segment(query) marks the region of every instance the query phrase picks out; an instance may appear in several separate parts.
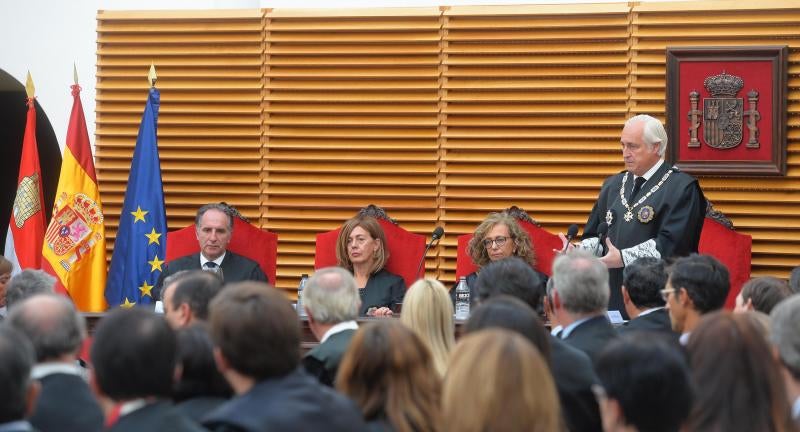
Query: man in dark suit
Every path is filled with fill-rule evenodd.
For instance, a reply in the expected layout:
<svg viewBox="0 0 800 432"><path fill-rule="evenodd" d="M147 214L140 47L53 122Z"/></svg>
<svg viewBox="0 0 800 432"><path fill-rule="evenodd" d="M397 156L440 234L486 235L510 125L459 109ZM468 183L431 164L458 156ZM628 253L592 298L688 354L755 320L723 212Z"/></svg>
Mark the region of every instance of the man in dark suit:
<svg viewBox="0 0 800 432"><path fill-rule="evenodd" d="M0 405L0 430L7 432L34 432L33 426L24 418L31 410L39 388L38 383L30 378L30 372L35 360L34 348L24 335L9 326L3 325L0 329L0 394L2 398Z"/></svg>
<svg viewBox="0 0 800 432"><path fill-rule="evenodd" d="M597 403L590 387L597 382L590 358L584 353L551 335L548 339L550 347L550 365L564 413L565 423L570 431L601 431L602 427ZM505 295L514 297L529 305L535 312L540 310L545 292L544 281L531 266L519 257L510 257L502 260L490 263L482 268L475 283L475 289L481 301Z"/></svg>
<svg viewBox="0 0 800 432"><path fill-rule="evenodd" d="M70 301L64 297L53 294L38 294L15 305L8 318L8 324L28 337L33 344L37 358L37 363L32 370L31 377L41 382L41 391L35 403L33 413L29 419L34 427L42 431L87 432L103 430L104 417L102 411L84 378L84 371L78 364L78 357L86 332L84 318L79 315Z"/></svg>
<svg viewBox="0 0 800 432"><path fill-rule="evenodd" d="M241 282L225 288L211 303L210 314L211 335L215 346L215 356L218 368L234 390L236 396L206 416L202 423L213 431L242 431L246 432L299 430L350 431L364 430L365 426L360 411L352 401L321 384L300 366L300 326L296 312L282 293L260 282Z"/></svg>
<svg viewBox="0 0 800 432"><path fill-rule="evenodd" d="M574 250L560 256L555 260L553 268L553 313L564 327L560 336L565 342L586 353L593 361L608 342L616 336L616 332L606 317L606 308L608 304L609 292L608 271L600 260L587 252L580 250Z"/></svg>
<svg viewBox="0 0 800 432"><path fill-rule="evenodd" d="M90 375L90 384L113 424L108 430L112 432L138 432L142 431L173 432L199 432L205 430L173 408L170 401L174 384L177 349L176 335L163 318L148 310L141 308L126 309L118 308L108 313L98 324L91 350L92 369Z"/></svg>
<svg viewBox="0 0 800 432"><path fill-rule="evenodd" d="M627 312L631 320L625 325L618 328L618 332L622 333L639 330L667 332L674 334L661 292L666 285L667 277L664 261L658 258L648 257L642 257L625 266L622 289L623 301Z"/></svg>
<svg viewBox="0 0 800 432"><path fill-rule="evenodd" d="M168 263L160 275L153 292L154 298L161 298L160 294L165 278L182 270L206 270L220 272L226 283L250 280L266 282L267 278L257 262L227 250L229 244L233 234L233 222L229 207L219 203L211 203L203 206L198 209L195 220L197 238L202 252L178 258Z"/></svg>
<svg viewBox="0 0 800 432"><path fill-rule="evenodd" d="M307 372L316 377L323 384L332 387L342 358L350 342L358 327L356 320L361 302L355 280L349 272L340 267L329 267L317 271L309 280L303 292L303 305L306 310L310 329L320 343L306 354L303 359L303 364Z"/></svg>

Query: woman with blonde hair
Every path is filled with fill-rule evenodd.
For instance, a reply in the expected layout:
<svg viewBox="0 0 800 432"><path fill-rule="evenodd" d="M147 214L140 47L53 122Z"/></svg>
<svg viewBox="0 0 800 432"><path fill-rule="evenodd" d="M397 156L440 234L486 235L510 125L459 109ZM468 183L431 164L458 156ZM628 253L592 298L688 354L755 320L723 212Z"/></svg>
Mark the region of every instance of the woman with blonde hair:
<svg viewBox="0 0 800 432"><path fill-rule="evenodd" d="M409 289L405 297L401 317L401 322L413 330L427 346L431 352L435 368L440 375L444 376L450 351L455 343L454 336L453 306L447 290L441 283L434 279L421 279L414 283Z"/></svg>
<svg viewBox="0 0 800 432"><path fill-rule="evenodd" d="M563 430L558 395L547 363L537 349L523 336L505 329L492 328L472 333L462 338L452 354L442 393L442 420L445 431L480 432L492 430L505 431L553 432Z"/></svg>
<svg viewBox="0 0 800 432"><path fill-rule="evenodd" d="M359 215L345 222L341 229L337 240L336 255L339 266L347 269L352 272L356 280L361 300L359 315L384 316L393 314L393 310L398 304L403 302L405 291L405 282L403 278L388 271L384 268L389 256L385 234L379 222L373 217L365 215Z"/></svg>
<svg viewBox="0 0 800 432"><path fill-rule="evenodd" d="M370 431L426 432L439 430L441 379L433 368L429 350L414 332L396 320L382 320L369 323L359 328L352 340L339 368L336 381L337 390L352 399L361 409Z"/></svg>

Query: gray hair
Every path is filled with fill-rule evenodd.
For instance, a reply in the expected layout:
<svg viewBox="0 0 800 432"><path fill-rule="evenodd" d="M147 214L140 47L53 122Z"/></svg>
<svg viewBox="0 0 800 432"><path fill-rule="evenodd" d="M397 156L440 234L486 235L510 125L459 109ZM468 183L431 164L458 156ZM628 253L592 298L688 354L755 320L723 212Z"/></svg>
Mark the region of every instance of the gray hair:
<svg viewBox="0 0 800 432"><path fill-rule="evenodd" d="M192 271L188 270L180 270L175 273L165 277L162 284L162 288L160 294L160 299L163 303L164 297L164 293L166 292L166 288L188 275Z"/></svg>
<svg viewBox="0 0 800 432"><path fill-rule="evenodd" d="M10 280L6 290L6 303L9 309L15 304L36 294L45 293L54 293L54 287L56 280L54 277L41 270L25 269Z"/></svg>
<svg viewBox="0 0 800 432"><path fill-rule="evenodd" d="M309 311L314 320L324 324L333 324L356 319L361 302L356 282L353 276L346 270L340 267L327 267L316 272L308 281L303 294L303 304Z"/></svg>
<svg viewBox="0 0 800 432"><path fill-rule="evenodd" d="M774 307L770 315L771 325L770 340L777 347L781 360L785 364L792 374L795 380L800 380L800 333L797 328L800 328L800 296L791 296Z"/></svg>
<svg viewBox="0 0 800 432"><path fill-rule="evenodd" d="M610 293L608 274L606 267L594 256L585 251L575 250L556 258L553 267L553 288L558 294L564 309L573 313L596 313L607 309Z"/></svg>
<svg viewBox="0 0 800 432"><path fill-rule="evenodd" d="M84 318L77 312L73 304L65 297L54 294L38 294L24 300L15 307L8 317L9 325L27 336L33 345L38 363L56 359L66 354L76 353L81 346L86 334L86 326Z"/></svg>
<svg viewBox="0 0 800 432"><path fill-rule="evenodd" d="M658 154L663 157L667 147L668 139L667 133L661 121L656 118L646 114L640 114L630 118L626 121L625 126L629 126L638 122L644 122L644 125L642 139L651 149L654 145L658 145Z"/></svg>
<svg viewBox="0 0 800 432"><path fill-rule="evenodd" d="M234 224L233 222L232 209L227 204L221 203L210 203L202 206L198 209L196 214L195 221L195 225L198 229L200 225L200 220L205 213L210 210L217 210L225 214L228 218L228 227L231 232Z"/></svg>

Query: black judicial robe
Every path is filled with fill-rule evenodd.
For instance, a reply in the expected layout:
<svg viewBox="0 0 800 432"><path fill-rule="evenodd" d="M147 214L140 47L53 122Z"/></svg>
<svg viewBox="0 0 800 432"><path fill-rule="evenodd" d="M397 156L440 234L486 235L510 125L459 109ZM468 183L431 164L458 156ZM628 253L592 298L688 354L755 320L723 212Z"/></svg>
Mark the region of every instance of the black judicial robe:
<svg viewBox="0 0 800 432"><path fill-rule="evenodd" d="M602 222L609 223L608 236L621 253L624 266L641 257L649 256L665 259L678 256L684 256L697 252L706 209L706 200L695 178L664 162L650 179L643 184L636 197L630 198L634 183L633 175L624 171L605 180L585 227L582 246L599 255L606 253L598 248L597 229ZM618 310L627 318L620 289L623 277L623 268L609 269L609 283L611 290L609 310ZM627 174L623 192L629 207L633 207L630 213L630 220L624 220L628 209L624 205L619 192ZM638 202L649 193L648 197ZM664 179L667 172L671 173Z"/></svg>

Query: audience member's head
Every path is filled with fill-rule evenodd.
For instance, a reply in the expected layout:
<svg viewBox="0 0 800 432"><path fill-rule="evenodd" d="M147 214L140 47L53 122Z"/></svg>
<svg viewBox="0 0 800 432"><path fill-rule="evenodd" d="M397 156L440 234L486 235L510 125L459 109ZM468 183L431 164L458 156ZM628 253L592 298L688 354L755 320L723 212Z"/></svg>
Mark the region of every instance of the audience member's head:
<svg viewBox="0 0 800 432"><path fill-rule="evenodd" d="M518 257L512 257L495 261L484 266L478 274L475 288L481 302L495 295L505 294L518 298L537 311L541 310L542 298L545 294L545 281L534 271L530 265Z"/></svg>
<svg viewBox="0 0 800 432"><path fill-rule="evenodd" d="M475 264L480 268L491 262L501 260L513 256L519 257L531 267L535 264L534 248L528 233L517 222L517 218L507 211L489 214L474 231L473 236L467 247L467 251Z"/></svg>
<svg viewBox="0 0 800 432"><path fill-rule="evenodd" d="M237 394L247 391L255 383L273 378L283 377L296 369L300 361L300 327L297 314L283 294L265 283L248 281L227 285L225 289L212 300L210 310L210 321L211 335L215 346L218 366L231 384ZM231 374L250 380L250 385L238 389L231 380Z"/></svg>
<svg viewBox="0 0 800 432"><path fill-rule="evenodd" d="M764 337L759 324L748 314L733 314L729 312L718 312L705 315L692 333L687 346L696 394L687 430L698 431L786 431L793 430L790 407L778 364L773 357L770 346Z"/></svg>
<svg viewBox="0 0 800 432"><path fill-rule="evenodd" d="M162 317L150 311L140 308L125 309L119 308L111 311L99 322L94 335L90 356L93 364L93 386L102 398L107 398L113 401L122 401L139 398L156 397L170 398L172 393L176 358L176 337L174 332Z"/></svg>
<svg viewBox="0 0 800 432"><path fill-rule="evenodd" d="M16 330L8 326L0 326L0 395L2 395L2 403L0 403L0 425L17 421L23 420L33 407L38 391L38 385L30 379L30 373L35 360L34 350L30 342Z"/></svg>
<svg viewBox="0 0 800 432"><path fill-rule="evenodd" d="M513 431L559 431L562 424L558 397L551 373L543 357L527 339L512 331L495 328L469 334L460 339L452 355L442 394L443 431L475 432L492 430Z"/></svg>
<svg viewBox="0 0 800 432"><path fill-rule="evenodd" d="M688 416L691 408L692 388L689 369L684 356L674 345L654 334L632 333L616 339L609 343L600 354L595 363L595 370L600 381L600 387L597 392L605 431L623 430L620 426L634 427L636 431L659 432L678 432Z"/></svg>
<svg viewBox="0 0 800 432"><path fill-rule="evenodd" d="M77 357L86 334L85 319L77 312L73 304L65 297L54 294L38 294L24 300L16 305L8 317L8 323L26 336L32 343L36 353L37 362L74 362Z"/></svg>
<svg viewBox="0 0 800 432"><path fill-rule="evenodd" d="M659 258L649 257L642 257L625 266L623 273L622 293L628 315L635 318L639 312L658 307L663 307L665 303L661 295L661 290L665 288L667 277L665 262Z"/></svg>
<svg viewBox="0 0 800 432"><path fill-rule="evenodd" d="M343 322L357 319L361 302L356 281L350 272L340 267L328 267L316 271L309 279L303 292L303 302L313 331L317 324L325 327L334 325ZM323 336L319 333L318 339Z"/></svg>
<svg viewBox="0 0 800 432"><path fill-rule="evenodd" d="M232 391L225 379L216 368L213 352L213 345L205 323L200 322L193 325L178 329L176 333L177 339L177 363L180 367L181 375L174 389L173 400L177 402L198 397L208 397L227 398L232 395Z"/></svg>
<svg viewBox="0 0 800 432"><path fill-rule="evenodd" d="M553 302L554 310L562 325L568 324L576 318L603 314L607 308L610 292L607 268L595 257L587 252L580 250L575 250L557 257L553 266ZM562 313L565 310L567 314Z"/></svg>
<svg viewBox="0 0 800 432"><path fill-rule="evenodd" d="M779 304L773 309L770 315L771 326L770 339L777 351L776 355L781 366L783 378L788 388L793 390L792 398L800 397L800 330L800 296L792 296Z"/></svg>
<svg viewBox="0 0 800 432"><path fill-rule="evenodd" d="M11 278L6 287L6 303L9 309L22 300L36 294L49 293L53 293L56 280L54 277L41 270L25 269L18 274Z"/></svg>
<svg viewBox="0 0 800 432"><path fill-rule="evenodd" d="M666 287L663 291L669 312L673 330L679 333L689 333L696 325L702 315L722 308L724 304L730 288L729 275L727 268L715 258L709 255L702 255L694 254L676 260L669 269L669 275Z"/></svg>
<svg viewBox="0 0 800 432"><path fill-rule="evenodd" d="M455 344L454 335L453 306L448 291L441 283L434 279L420 279L409 288L405 296L401 318L401 322L413 330L428 347L431 352L436 370L440 375L444 376L450 351Z"/></svg>
<svg viewBox="0 0 800 432"><path fill-rule="evenodd" d="M550 353L550 343L548 334L535 311L530 306L519 299L508 295L497 295L480 304L470 316L465 328L466 333L472 333L489 328L504 328L519 333L530 341L539 351L549 365Z"/></svg>
<svg viewBox="0 0 800 432"><path fill-rule="evenodd" d="M6 304L6 288L9 281L11 277L11 273L13 269L13 267L10 261L1 255L0 256L0 307L4 307Z"/></svg>
<svg viewBox="0 0 800 432"><path fill-rule="evenodd" d="M737 297L735 311L740 312L752 310L758 311L769 314L776 305L791 295L791 291L785 281L774 277L756 277L745 283Z"/></svg>
<svg viewBox="0 0 800 432"><path fill-rule="evenodd" d="M164 316L173 329L188 326L198 321L207 321L209 313L209 303L222 289L223 284L221 278L215 273L199 270L193 270L182 274L169 284L165 283L165 287L162 294L163 300Z"/></svg>
<svg viewBox="0 0 800 432"><path fill-rule="evenodd" d="M798 267L793 268L790 274L789 283L789 287L793 294L797 294L800 293L800 266L796 266Z"/></svg>
<svg viewBox="0 0 800 432"><path fill-rule="evenodd" d="M340 366L336 380L337 389L355 401L360 408L366 421L377 423L384 421L389 423L389 429L402 432L439 430L439 407L441 380L433 366L430 352L418 336L403 324L394 320L382 320L361 326L354 336Z"/></svg>

